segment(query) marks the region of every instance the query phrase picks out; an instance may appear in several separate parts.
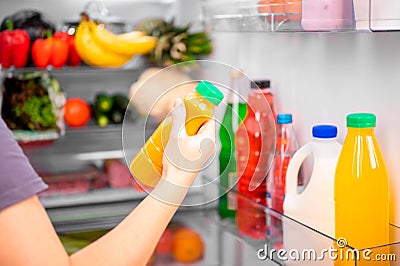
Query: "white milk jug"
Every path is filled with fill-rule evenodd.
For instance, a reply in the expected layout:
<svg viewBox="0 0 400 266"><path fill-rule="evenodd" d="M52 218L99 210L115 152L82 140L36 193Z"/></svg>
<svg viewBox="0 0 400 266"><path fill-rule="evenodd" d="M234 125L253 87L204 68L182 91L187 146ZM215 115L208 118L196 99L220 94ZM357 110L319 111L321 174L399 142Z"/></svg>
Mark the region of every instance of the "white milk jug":
<svg viewBox="0 0 400 266"><path fill-rule="evenodd" d="M300 252L305 248L314 249L318 255L324 249L328 249L332 243L328 238L313 231L313 229L323 233L334 238L334 179L337 163L341 150L342 146L337 140L337 127L332 125L318 125L313 127L312 131L313 135L313 141L300 148L294 155L289 164L286 175L286 193L283 206L284 214L294 220L284 219L283 224L283 242L285 250L296 249ZM302 192L298 193L297 186L297 180L301 165L309 156L313 156L313 167L311 176L309 182ZM320 261L314 261L312 265L329 265L329 258L328 257ZM288 261L287 265L291 265L299 263L291 263ZM313 228L311 230L303 225Z"/></svg>

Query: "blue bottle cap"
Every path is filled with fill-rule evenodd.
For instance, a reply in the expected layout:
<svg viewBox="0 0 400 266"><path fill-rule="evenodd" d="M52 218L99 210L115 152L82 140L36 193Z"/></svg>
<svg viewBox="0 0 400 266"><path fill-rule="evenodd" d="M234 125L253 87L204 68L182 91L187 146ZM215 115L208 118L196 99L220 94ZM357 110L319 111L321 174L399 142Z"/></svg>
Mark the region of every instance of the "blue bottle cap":
<svg viewBox="0 0 400 266"><path fill-rule="evenodd" d="M292 115L290 114L278 114L277 117L277 123L280 124L288 124L292 123L293 119L292 121Z"/></svg>
<svg viewBox="0 0 400 266"><path fill-rule="evenodd" d="M312 128L312 134L314 138L336 138L337 136L338 130L336 126L332 125L317 125Z"/></svg>

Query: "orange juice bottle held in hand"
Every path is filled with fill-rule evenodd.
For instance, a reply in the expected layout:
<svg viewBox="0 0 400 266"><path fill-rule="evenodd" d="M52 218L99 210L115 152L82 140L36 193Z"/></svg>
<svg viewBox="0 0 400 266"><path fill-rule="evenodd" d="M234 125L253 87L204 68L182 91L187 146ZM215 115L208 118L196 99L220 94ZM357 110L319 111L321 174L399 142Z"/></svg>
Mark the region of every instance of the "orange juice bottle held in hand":
<svg viewBox="0 0 400 266"><path fill-rule="evenodd" d="M384 161L374 133L374 128L376 124L376 119L375 115L366 113L360 113L347 115L347 123L348 131L338 162L335 175L334 187L335 221L335 239L344 238L349 246L359 250L384 245L389 243L389 196L388 177ZM390 265L389 261L368 261L363 256L362 250L357 265ZM341 265L355 265L355 261L350 256L350 260L345 258L335 260L335 266ZM388 247L384 247L371 250L372 252L370 256L371 260L379 253L384 254L388 253ZM343 253L346 255L348 250L345 249Z"/></svg>
<svg viewBox="0 0 400 266"><path fill-rule="evenodd" d="M130 163L130 169L137 181L148 187L155 187L161 178L162 170L162 161L164 150L169 139L172 126L172 120L169 115L156 129ZM223 100L223 95L212 83L205 81L200 81L197 85L195 89L187 94L184 99L184 102L186 110L186 120L185 125L186 131L189 136L195 135L203 124L213 117L214 113L214 108Z"/></svg>

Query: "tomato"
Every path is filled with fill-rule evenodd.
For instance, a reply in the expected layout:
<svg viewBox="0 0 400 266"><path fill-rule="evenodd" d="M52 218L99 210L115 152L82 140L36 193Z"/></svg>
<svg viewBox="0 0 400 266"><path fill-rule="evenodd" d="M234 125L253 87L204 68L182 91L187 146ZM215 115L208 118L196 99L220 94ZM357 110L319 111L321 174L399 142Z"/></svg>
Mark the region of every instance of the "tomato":
<svg viewBox="0 0 400 266"><path fill-rule="evenodd" d="M87 124L90 119L91 115L91 110L89 105L83 99L79 98L75 97L77 98L72 98L68 99L64 107L64 119L66 123L70 126L75 127L83 126L83 125Z"/></svg>

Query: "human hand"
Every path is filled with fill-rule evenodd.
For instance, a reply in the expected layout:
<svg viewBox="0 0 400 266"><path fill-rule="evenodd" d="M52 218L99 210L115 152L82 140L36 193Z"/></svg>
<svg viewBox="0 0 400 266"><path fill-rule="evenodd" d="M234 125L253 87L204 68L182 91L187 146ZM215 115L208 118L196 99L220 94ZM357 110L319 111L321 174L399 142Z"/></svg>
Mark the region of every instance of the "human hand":
<svg viewBox="0 0 400 266"><path fill-rule="evenodd" d="M213 154L215 154L215 122L212 118L202 126L196 135L192 136L188 136L185 128L186 110L183 101L178 98L175 102L174 108L171 115L172 121L172 127L169 139L164 152L163 161L163 178L177 185L187 187L191 185L198 173Z"/></svg>

